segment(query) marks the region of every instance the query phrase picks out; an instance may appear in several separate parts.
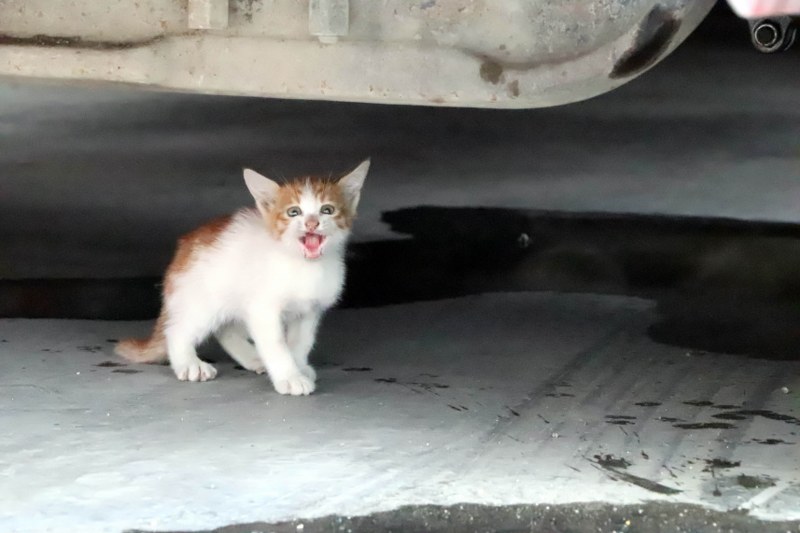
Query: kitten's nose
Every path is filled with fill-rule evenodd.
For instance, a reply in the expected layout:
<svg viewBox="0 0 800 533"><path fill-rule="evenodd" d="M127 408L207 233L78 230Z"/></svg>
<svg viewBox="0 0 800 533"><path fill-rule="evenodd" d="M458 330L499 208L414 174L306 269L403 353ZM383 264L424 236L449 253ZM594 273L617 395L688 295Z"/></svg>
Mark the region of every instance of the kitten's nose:
<svg viewBox="0 0 800 533"><path fill-rule="evenodd" d="M312 232L318 228L319 224L319 220L315 217L310 217L305 220L305 226L307 231Z"/></svg>

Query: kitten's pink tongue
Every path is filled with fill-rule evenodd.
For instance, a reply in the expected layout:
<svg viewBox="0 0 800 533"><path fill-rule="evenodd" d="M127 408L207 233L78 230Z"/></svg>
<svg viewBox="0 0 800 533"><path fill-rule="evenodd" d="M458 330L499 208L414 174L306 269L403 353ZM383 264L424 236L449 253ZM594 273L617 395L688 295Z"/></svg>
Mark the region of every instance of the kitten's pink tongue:
<svg viewBox="0 0 800 533"><path fill-rule="evenodd" d="M307 233L303 239L303 244L305 257L309 259L315 259L320 257L321 255L320 249L321 245L321 236L313 233Z"/></svg>

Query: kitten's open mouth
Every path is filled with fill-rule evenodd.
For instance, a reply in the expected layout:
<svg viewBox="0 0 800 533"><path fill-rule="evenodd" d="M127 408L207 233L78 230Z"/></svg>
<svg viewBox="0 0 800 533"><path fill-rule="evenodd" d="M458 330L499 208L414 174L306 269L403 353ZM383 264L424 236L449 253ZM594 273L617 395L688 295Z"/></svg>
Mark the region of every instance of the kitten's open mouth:
<svg viewBox="0 0 800 533"><path fill-rule="evenodd" d="M317 259L322 255L321 250L322 244L324 243L325 237L315 233L305 233L300 239L301 245L302 245L305 258L310 259Z"/></svg>

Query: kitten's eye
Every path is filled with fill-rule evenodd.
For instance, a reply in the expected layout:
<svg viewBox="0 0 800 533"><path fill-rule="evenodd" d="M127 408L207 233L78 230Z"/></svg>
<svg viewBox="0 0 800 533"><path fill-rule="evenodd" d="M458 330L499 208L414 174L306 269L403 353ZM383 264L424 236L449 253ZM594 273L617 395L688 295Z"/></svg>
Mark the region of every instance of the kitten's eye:
<svg viewBox="0 0 800 533"><path fill-rule="evenodd" d="M321 214L326 215L332 215L335 211L335 207L329 204L326 204L321 207L320 212Z"/></svg>
<svg viewBox="0 0 800 533"><path fill-rule="evenodd" d="M298 207L294 206L296 207L290 207L286 212L289 217L294 217L298 216L302 214L302 210Z"/></svg>

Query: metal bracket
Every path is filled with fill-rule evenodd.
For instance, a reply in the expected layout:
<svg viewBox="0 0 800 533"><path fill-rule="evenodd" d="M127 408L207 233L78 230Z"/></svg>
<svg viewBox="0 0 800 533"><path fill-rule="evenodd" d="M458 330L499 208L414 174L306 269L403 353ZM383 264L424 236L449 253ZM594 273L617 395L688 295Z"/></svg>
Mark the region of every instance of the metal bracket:
<svg viewBox="0 0 800 533"><path fill-rule="evenodd" d="M189 0L187 9L188 11L188 25L190 29L225 29L228 25L228 0Z"/></svg>
<svg viewBox="0 0 800 533"><path fill-rule="evenodd" d="M310 34L316 36L321 43L330 44L337 42L338 38L347 35L349 31L349 0L309 0L309 30Z"/></svg>

